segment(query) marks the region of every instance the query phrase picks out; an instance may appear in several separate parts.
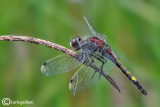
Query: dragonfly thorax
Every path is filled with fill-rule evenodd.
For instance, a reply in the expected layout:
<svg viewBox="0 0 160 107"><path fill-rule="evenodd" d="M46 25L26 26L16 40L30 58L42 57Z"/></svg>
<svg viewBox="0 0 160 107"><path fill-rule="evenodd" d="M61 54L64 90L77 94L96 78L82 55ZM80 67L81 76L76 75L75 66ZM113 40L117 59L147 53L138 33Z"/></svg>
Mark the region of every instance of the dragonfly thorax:
<svg viewBox="0 0 160 107"><path fill-rule="evenodd" d="M99 48L102 48L105 44L105 42L97 37L98 36L92 36L91 38L91 42L95 43Z"/></svg>

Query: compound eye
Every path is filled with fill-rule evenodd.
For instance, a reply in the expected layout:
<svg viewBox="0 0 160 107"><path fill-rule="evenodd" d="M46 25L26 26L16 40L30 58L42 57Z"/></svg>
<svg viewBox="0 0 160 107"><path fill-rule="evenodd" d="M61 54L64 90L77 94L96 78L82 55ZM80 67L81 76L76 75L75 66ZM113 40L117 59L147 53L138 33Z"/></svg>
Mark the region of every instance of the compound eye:
<svg viewBox="0 0 160 107"><path fill-rule="evenodd" d="M74 41L73 43L72 41L72 47L77 47L78 45L78 43Z"/></svg>
<svg viewBox="0 0 160 107"><path fill-rule="evenodd" d="M76 49L74 50L79 50L80 48L80 47L77 41L72 41L71 44L72 48Z"/></svg>
<svg viewBox="0 0 160 107"><path fill-rule="evenodd" d="M79 36L78 40L81 41L82 40Z"/></svg>

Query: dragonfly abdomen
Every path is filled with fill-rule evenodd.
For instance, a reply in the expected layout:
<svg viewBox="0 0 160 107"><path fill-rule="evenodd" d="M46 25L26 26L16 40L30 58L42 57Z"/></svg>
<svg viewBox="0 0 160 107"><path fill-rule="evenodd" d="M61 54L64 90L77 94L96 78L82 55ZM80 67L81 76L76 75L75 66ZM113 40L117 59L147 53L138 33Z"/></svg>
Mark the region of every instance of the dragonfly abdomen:
<svg viewBox="0 0 160 107"><path fill-rule="evenodd" d="M122 71L133 84L145 95L147 95L147 93L143 87L135 77L122 65L121 65L119 61L115 58L116 64L118 68Z"/></svg>

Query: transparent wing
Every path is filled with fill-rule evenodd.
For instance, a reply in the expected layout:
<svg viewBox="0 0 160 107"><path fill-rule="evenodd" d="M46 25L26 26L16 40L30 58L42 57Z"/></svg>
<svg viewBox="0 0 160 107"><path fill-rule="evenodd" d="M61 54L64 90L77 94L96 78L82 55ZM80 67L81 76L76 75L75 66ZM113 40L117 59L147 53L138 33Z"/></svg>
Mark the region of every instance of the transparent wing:
<svg viewBox="0 0 160 107"><path fill-rule="evenodd" d="M115 58L120 59L118 55L112 50L112 53Z"/></svg>
<svg viewBox="0 0 160 107"><path fill-rule="evenodd" d="M93 78L92 77L94 74L95 70L90 67L85 66L87 65L82 65L80 69L75 73L71 79L69 84L69 88L72 94L74 95L78 92L85 89L94 84L99 80L97 72Z"/></svg>
<svg viewBox="0 0 160 107"><path fill-rule="evenodd" d="M103 71L107 73L108 75L112 70L113 72L113 70L116 66L112 61L108 59L103 67Z"/></svg>
<svg viewBox="0 0 160 107"><path fill-rule="evenodd" d="M84 18L92 34L92 36L97 36L101 38L102 40L106 40L106 36L104 34L104 36L100 34L96 31L94 29L85 16L84 17Z"/></svg>
<svg viewBox="0 0 160 107"><path fill-rule="evenodd" d="M82 65L79 70L75 73L71 79L69 84L69 88L72 94L74 95L78 92L85 89L86 88L91 87L89 86L93 85L99 81L102 77L100 77L100 75L97 71L95 74L95 70L92 68L85 65ZM110 60L108 60L104 67L104 71L103 69L104 72L108 72L112 70L115 66ZM101 65L102 64L98 63L100 62L95 60L95 65L99 65L97 67Z"/></svg>
<svg viewBox="0 0 160 107"><path fill-rule="evenodd" d="M41 70L42 74L47 76L56 75L61 73L68 72L76 68L81 65L81 63L77 61L73 58L69 56L65 55L67 54L64 54L57 56L47 61L41 66Z"/></svg>

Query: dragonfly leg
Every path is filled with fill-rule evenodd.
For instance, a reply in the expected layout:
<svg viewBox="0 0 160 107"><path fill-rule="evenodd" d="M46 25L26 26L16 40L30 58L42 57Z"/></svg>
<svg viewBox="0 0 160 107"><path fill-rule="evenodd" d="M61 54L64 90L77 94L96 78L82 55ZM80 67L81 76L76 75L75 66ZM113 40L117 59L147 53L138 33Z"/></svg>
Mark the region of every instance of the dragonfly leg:
<svg viewBox="0 0 160 107"><path fill-rule="evenodd" d="M82 49L82 53L78 53L80 57L78 57L78 61L84 64L85 63L87 63L88 59L88 55L87 54L83 52L83 51Z"/></svg>
<svg viewBox="0 0 160 107"><path fill-rule="evenodd" d="M101 64L100 68L102 71L103 67L107 60L106 60L101 56L96 54L92 54L92 56L101 62L102 62L102 66ZM101 72L99 75L99 80L101 76Z"/></svg>
<svg viewBox="0 0 160 107"><path fill-rule="evenodd" d="M105 59L103 59L105 58L97 54L93 54L91 55L102 63L102 66L101 64L100 69L103 69L103 67L107 60Z"/></svg>
<svg viewBox="0 0 160 107"><path fill-rule="evenodd" d="M92 79L93 79L97 71L96 70L91 78ZM89 56L91 59L92 63L94 63L94 61L92 57L90 56Z"/></svg>
<svg viewBox="0 0 160 107"><path fill-rule="evenodd" d="M101 66L100 68L102 71L104 64L105 64L107 60L104 60L104 62ZM101 74L99 74L99 80L101 78Z"/></svg>

